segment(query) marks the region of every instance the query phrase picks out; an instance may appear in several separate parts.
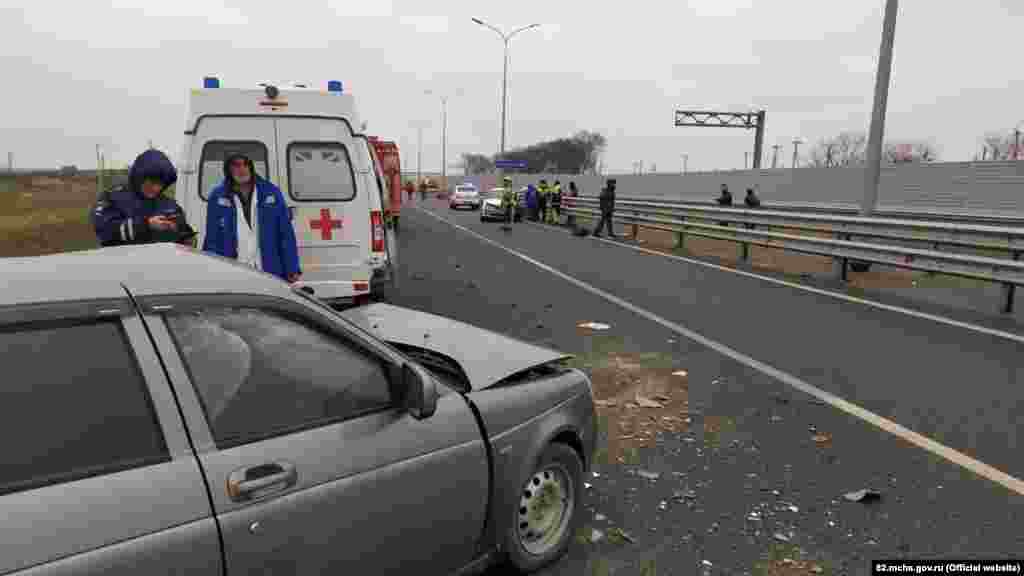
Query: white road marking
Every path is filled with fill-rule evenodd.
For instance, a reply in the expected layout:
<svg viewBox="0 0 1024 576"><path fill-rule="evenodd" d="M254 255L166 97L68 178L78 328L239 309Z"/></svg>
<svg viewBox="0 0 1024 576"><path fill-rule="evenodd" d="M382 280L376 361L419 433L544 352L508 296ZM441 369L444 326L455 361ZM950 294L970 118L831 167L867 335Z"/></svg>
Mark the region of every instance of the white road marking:
<svg viewBox="0 0 1024 576"><path fill-rule="evenodd" d="M1024 480L1016 478L994 467L867 410L840 397L820 389L792 375L664 318L558 270L423 208L415 208L452 227L519 258L584 290L607 300L719 353L816 398L835 408L860 419L997 484L1019 495L1024 495Z"/></svg>
<svg viewBox="0 0 1024 576"><path fill-rule="evenodd" d="M846 301L902 314L997 337L1024 344L1024 335L1018 334L907 308L864 299L834 291L804 285L704 261L671 254L603 238L587 237L605 243L704 267L727 272L787 287L827 296ZM534 226L550 229L551 227L530 222Z"/></svg>

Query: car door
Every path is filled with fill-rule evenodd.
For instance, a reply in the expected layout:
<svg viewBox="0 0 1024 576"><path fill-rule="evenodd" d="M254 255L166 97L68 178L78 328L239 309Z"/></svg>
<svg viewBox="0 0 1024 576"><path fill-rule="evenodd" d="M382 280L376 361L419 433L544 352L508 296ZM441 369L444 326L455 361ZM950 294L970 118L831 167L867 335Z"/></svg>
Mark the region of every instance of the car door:
<svg viewBox="0 0 1024 576"><path fill-rule="evenodd" d="M235 153L243 153L253 160L256 172L260 177L277 183L276 142L273 118L216 116L203 118L197 129L193 146L195 179L197 186L189 186L184 193L198 196L199 202L190 201L186 205L189 211L187 217L190 224L199 232L198 247L203 245L208 199L210 191L224 180L223 164L225 159Z"/></svg>
<svg viewBox="0 0 1024 576"><path fill-rule="evenodd" d="M206 488L164 372L132 304L126 298L82 303L0 308L0 364L5 372L0 412L0 436L4 437L0 472L0 574L98 574L223 574L220 546Z"/></svg>
<svg viewBox="0 0 1024 576"><path fill-rule="evenodd" d="M369 166L348 123L340 119L320 118L284 117L276 119L279 170L282 176L281 187L294 211L294 225L303 273L302 284L313 288L316 294L324 298L339 298L353 296L355 282L369 282L370 264L371 221L367 177Z"/></svg>
<svg viewBox="0 0 1024 576"><path fill-rule="evenodd" d="M177 299L156 298L143 305L162 315L146 317L165 356L190 429L200 447L200 462L214 488L213 503L223 534L228 573L345 574L446 573L471 560L482 532L488 496L488 466L484 442L466 399L454 392L441 397L434 416L420 421L396 407L388 369L401 357L335 317L302 302L258 297L205 297Z"/></svg>

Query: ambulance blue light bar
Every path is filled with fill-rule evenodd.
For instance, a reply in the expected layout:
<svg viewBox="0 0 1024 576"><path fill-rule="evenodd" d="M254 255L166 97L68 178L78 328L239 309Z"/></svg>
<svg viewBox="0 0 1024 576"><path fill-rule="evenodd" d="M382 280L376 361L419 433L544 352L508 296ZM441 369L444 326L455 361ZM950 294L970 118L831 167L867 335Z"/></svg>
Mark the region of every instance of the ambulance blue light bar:
<svg viewBox="0 0 1024 576"><path fill-rule="evenodd" d="M219 88L220 84L219 83L219 79L215 77L204 77L203 84L203 88Z"/></svg>
<svg viewBox="0 0 1024 576"><path fill-rule="evenodd" d="M328 92L335 92L342 93L343 89L342 82L338 80L329 80L328 83Z"/></svg>

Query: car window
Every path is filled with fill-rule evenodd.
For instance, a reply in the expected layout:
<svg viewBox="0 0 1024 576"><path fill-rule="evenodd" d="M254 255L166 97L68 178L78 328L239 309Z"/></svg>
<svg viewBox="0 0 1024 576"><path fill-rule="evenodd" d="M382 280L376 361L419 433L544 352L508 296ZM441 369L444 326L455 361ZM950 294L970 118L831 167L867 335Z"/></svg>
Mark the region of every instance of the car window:
<svg viewBox="0 0 1024 576"><path fill-rule="evenodd" d="M296 200L315 201L349 201L355 198L356 194L355 176L348 149L340 143L326 142L296 143L292 142L287 148L289 193Z"/></svg>
<svg viewBox="0 0 1024 576"><path fill-rule="evenodd" d="M153 464L169 459L169 454L142 375L131 347L118 321L85 324L47 324L0 329L0 363L5 373L0 414L0 437L4 438L0 467L0 494Z"/></svg>
<svg viewBox="0 0 1024 576"><path fill-rule="evenodd" d="M253 161L256 173L264 179L268 179L267 165L268 149L261 141L221 141L209 141L205 143L202 150L199 171L199 195L204 201L208 199L209 191L224 181L224 162L226 158L237 153L243 153Z"/></svg>
<svg viewBox="0 0 1024 576"><path fill-rule="evenodd" d="M247 308L221 308L169 315L167 320L202 404L217 446L238 445L388 408L392 405L389 383L382 362L350 344L318 330L299 319L263 309Z"/></svg>

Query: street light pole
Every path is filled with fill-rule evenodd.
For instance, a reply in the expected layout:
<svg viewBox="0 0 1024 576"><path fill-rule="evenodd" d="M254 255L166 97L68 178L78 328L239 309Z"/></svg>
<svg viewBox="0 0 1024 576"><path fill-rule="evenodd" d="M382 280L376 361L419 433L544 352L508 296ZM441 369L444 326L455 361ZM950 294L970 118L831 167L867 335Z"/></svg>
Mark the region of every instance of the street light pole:
<svg viewBox="0 0 1024 576"><path fill-rule="evenodd" d="M688 162L688 154L682 154L683 166L683 173L686 174L688 170L687 166Z"/></svg>
<svg viewBox="0 0 1024 576"><path fill-rule="evenodd" d="M421 181L421 171L422 149L422 144L423 126L421 125L417 127L417 166L416 170L417 176L417 187Z"/></svg>
<svg viewBox="0 0 1024 576"><path fill-rule="evenodd" d="M792 141L793 145L793 149L792 168L798 168L798 147L803 141L798 137Z"/></svg>
<svg viewBox="0 0 1024 576"><path fill-rule="evenodd" d="M778 143L772 146L773 151L772 166L773 169L777 168L778 158L778 152L781 147Z"/></svg>
<svg viewBox="0 0 1024 576"><path fill-rule="evenodd" d="M447 187L446 169L447 165L446 160L446 149L447 137L446 133L447 129L447 96L441 96L442 108L442 154L441 173L442 175L441 180L446 191Z"/></svg>
<svg viewBox="0 0 1024 576"><path fill-rule="evenodd" d="M501 110L501 136L499 156L503 156L505 152L506 138L506 126L507 118L506 114L507 104L507 88L509 44L512 38L520 32L540 26L539 22L519 28L507 34L478 18L471 18L473 22L494 31L502 39L503 45L503 68L502 91L500 110Z"/></svg>
<svg viewBox="0 0 1024 576"><path fill-rule="evenodd" d="M864 196L861 208L862 215L871 215L877 203L885 119L892 61L896 19L898 11L898 0L886 0L874 99L873 111L870 126Z"/></svg>

